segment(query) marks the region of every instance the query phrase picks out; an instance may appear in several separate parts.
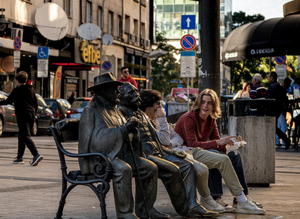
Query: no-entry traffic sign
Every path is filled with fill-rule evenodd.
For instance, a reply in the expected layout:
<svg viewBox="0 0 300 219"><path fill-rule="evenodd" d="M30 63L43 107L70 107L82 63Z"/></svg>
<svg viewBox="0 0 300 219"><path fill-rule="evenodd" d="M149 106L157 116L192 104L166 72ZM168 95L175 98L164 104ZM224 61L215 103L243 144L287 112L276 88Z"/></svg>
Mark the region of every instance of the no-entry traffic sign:
<svg viewBox="0 0 300 219"><path fill-rule="evenodd" d="M275 58L275 62L280 65L281 64L285 64L286 60L286 56L276 56Z"/></svg>
<svg viewBox="0 0 300 219"><path fill-rule="evenodd" d="M190 50L194 49L196 45L196 41L195 37L189 34L186 35L185 35L181 38L180 42L181 46L184 50Z"/></svg>

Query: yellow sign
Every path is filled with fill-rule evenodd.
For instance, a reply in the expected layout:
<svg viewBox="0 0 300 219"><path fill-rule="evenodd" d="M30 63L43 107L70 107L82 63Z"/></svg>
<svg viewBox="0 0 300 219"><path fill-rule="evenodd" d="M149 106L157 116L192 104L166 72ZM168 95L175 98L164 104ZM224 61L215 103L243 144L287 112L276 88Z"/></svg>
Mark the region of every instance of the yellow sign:
<svg viewBox="0 0 300 219"><path fill-rule="evenodd" d="M54 95L53 93L54 98L60 98L61 94L61 88L62 72L62 66L59 66L56 71L55 75L54 84Z"/></svg>
<svg viewBox="0 0 300 219"><path fill-rule="evenodd" d="M80 49L81 53L80 52L81 58L85 63L97 64L98 66L100 63L100 58L101 54L100 53L100 49L95 50L93 45L86 45L86 41L82 41L80 45Z"/></svg>

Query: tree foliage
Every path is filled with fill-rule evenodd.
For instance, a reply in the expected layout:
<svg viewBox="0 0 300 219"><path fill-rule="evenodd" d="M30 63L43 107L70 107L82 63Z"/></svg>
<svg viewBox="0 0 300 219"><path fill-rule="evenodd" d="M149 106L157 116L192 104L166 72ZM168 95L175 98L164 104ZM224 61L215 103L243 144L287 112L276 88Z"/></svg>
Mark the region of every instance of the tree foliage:
<svg viewBox="0 0 300 219"><path fill-rule="evenodd" d="M246 15L246 13L241 11L237 12L234 12L232 18L232 22L233 24L232 29L234 29L238 27L247 23L255 22L257 21L264 20L265 18L263 15L259 14L250 15Z"/></svg>
<svg viewBox="0 0 300 219"><path fill-rule="evenodd" d="M156 58L151 61L151 73L153 80L153 89L160 91L163 95L166 95L170 93L172 88L176 86L176 84L172 84L171 85L170 80L175 79L179 79L179 74L180 70L179 68L179 64L176 58L175 59L175 55L179 55L179 50L175 47L167 43L167 39L164 37L165 33L166 32L157 32L156 35L157 48L155 49L165 51L169 52L165 55Z"/></svg>

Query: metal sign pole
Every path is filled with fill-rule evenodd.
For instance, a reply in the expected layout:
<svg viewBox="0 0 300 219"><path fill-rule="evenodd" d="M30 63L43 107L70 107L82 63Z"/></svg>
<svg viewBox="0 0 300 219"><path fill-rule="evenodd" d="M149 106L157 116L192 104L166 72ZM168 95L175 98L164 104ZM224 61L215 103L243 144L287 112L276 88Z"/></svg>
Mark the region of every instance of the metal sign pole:
<svg viewBox="0 0 300 219"><path fill-rule="evenodd" d="M187 98L188 96L187 103L187 111L189 111L189 79L187 76Z"/></svg>
<svg viewBox="0 0 300 219"><path fill-rule="evenodd" d="M104 6L105 0L103 0L102 3L102 9L101 24L101 29L102 29L101 33L101 37L100 52L100 75L102 72L102 57L103 53L102 55L103 51L103 35L104 19Z"/></svg>

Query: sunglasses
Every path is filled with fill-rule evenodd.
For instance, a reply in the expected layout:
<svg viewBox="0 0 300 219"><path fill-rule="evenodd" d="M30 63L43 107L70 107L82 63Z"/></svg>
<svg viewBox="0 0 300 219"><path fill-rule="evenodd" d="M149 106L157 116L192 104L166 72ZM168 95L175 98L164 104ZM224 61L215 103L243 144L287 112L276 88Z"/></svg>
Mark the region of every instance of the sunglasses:
<svg viewBox="0 0 300 219"><path fill-rule="evenodd" d="M129 71L124 71L121 73L129 73Z"/></svg>

